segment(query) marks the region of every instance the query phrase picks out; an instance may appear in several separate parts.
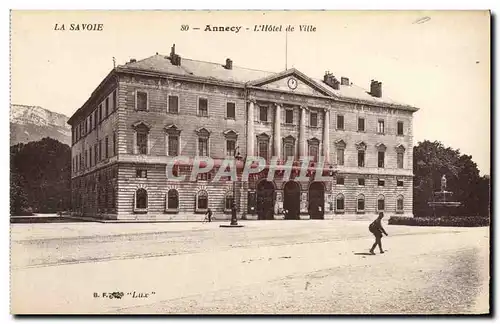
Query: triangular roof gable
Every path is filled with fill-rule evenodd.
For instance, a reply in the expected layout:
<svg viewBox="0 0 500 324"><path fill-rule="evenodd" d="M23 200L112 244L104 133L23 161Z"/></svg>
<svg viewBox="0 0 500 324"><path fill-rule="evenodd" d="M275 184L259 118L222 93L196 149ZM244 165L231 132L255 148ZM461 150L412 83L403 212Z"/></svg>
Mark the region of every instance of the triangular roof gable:
<svg viewBox="0 0 500 324"><path fill-rule="evenodd" d="M263 86L268 85L277 81L285 79L292 76L301 81L308 86L314 90L325 96L336 97L335 94L322 85L298 70L294 68L292 68L263 78L248 82L247 85L252 86L259 87ZM292 90L287 88L288 92Z"/></svg>

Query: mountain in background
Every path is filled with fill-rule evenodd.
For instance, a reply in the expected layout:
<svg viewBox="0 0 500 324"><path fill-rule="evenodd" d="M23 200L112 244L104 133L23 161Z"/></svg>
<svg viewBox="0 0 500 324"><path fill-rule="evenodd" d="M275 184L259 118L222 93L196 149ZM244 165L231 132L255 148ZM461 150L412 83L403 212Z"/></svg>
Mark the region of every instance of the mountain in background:
<svg viewBox="0 0 500 324"><path fill-rule="evenodd" d="M62 114L53 112L38 106L32 106L12 104L10 111L10 145L14 145L20 143L27 143L33 141L38 141L45 137L49 137L55 139L64 144L71 145L71 128L67 123L68 117Z"/></svg>

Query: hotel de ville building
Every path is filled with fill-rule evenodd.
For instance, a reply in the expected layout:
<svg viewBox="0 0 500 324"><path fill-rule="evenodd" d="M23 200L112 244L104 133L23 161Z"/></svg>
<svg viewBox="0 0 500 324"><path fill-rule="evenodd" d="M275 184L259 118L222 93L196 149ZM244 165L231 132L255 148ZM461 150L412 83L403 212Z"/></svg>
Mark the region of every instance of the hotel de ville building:
<svg viewBox="0 0 500 324"><path fill-rule="evenodd" d="M255 219L285 219L283 209L288 211L286 218L300 219L371 218L380 211L390 215L412 216L413 198L413 113L419 109L388 99L378 80L367 80L365 88L353 83L347 78L326 72L322 80L314 79L293 68L277 73L238 67L229 59L214 63L187 59L176 53L174 44L170 55L157 54L142 60L134 60L116 67L104 78L81 108L72 115L68 122L72 128L72 214L106 220L202 220L207 209L211 208L217 219L230 218L230 208L234 202L238 209L238 218ZM245 159L251 156L260 156L269 162L273 156L285 160L293 156L298 166L302 156L312 156L311 167L319 160L325 160L322 182L311 177L308 181L296 180L297 173L293 170L291 178L283 180L283 172L276 172L273 181L267 181L268 167L242 182L240 169L237 180L212 181L217 171L217 167L192 179L190 163L174 166L174 175L186 175L186 181L175 181L168 178L167 163L177 156L206 156L217 162L229 158Z"/></svg>

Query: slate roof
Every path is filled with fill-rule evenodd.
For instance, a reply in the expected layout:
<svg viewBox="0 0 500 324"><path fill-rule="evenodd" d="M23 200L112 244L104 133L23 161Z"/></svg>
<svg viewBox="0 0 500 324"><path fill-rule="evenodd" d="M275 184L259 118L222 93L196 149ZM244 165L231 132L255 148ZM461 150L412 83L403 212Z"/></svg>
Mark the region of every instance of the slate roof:
<svg viewBox="0 0 500 324"><path fill-rule="evenodd" d="M239 67L233 65L231 70L224 68L224 64L220 63L215 63L182 58L180 66L173 65L167 55L156 54L145 59L120 65L119 68L127 70L140 70L179 75L198 77L206 78L226 82L237 83L242 85L262 79L271 78L275 75L283 74L283 71L279 73ZM339 91L325 84L321 79L307 78L321 88L326 89L335 96L339 98L360 100L374 103L404 106L418 110L404 103L398 102L383 94L381 98L375 97L369 94L368 90L355 84L349 85L340 85Z"/></svg>

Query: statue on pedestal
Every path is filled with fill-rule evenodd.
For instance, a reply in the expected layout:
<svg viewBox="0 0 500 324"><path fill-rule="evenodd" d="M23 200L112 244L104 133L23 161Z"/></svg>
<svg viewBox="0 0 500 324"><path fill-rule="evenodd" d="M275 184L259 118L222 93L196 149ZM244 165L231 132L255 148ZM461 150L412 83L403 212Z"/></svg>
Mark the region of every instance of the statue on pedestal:
<svg viewBox="0 0 500 324"><path fill-rule="evenodd" d="M446 190L447 180L444 174L443 173L441 180L441 191L445 191Z"/></svg>

